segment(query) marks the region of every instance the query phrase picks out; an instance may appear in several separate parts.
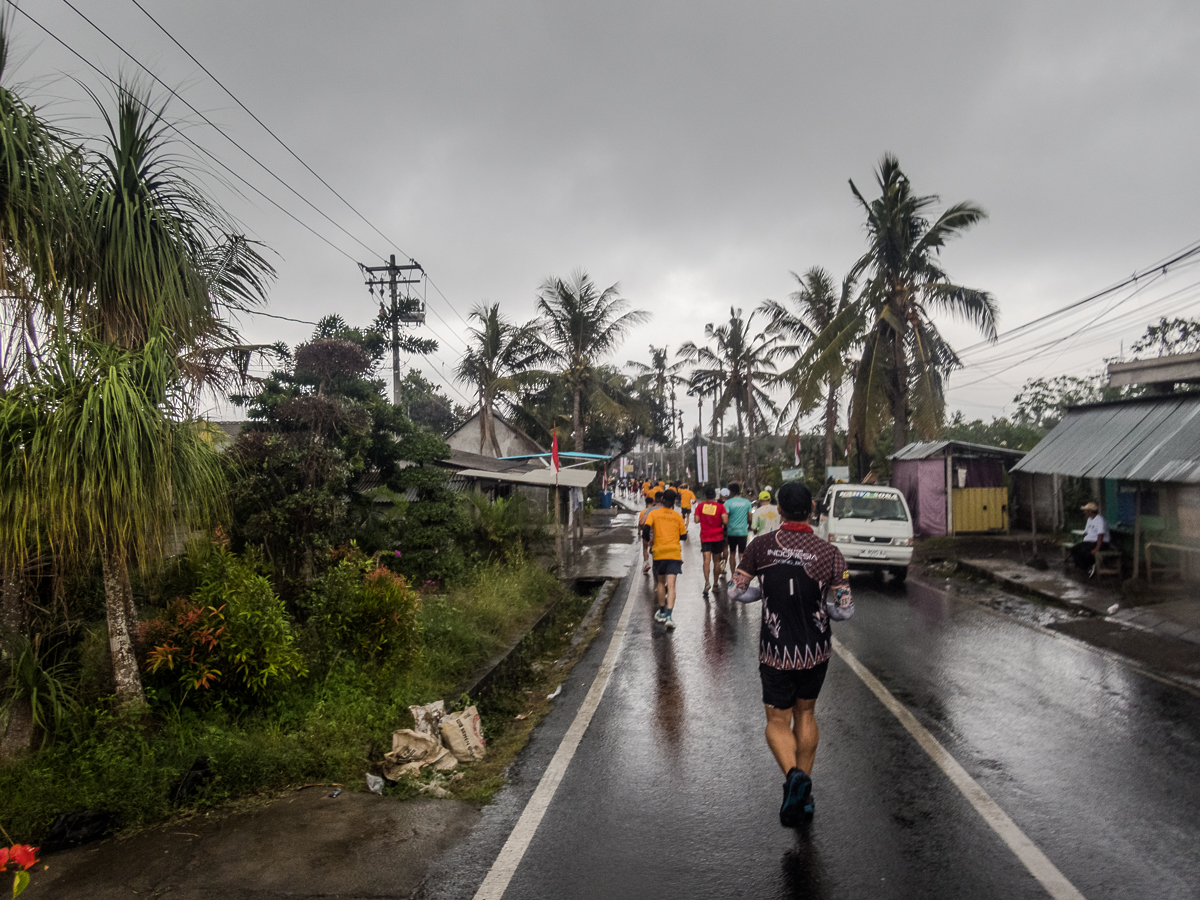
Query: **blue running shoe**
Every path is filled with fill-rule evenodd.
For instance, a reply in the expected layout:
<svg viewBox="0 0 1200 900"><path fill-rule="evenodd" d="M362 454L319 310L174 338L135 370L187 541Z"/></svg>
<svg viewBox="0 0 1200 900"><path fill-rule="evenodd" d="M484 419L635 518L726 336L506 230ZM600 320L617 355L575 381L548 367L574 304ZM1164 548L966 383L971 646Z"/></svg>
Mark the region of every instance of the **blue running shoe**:
<svg viewBox="0 0 1200 900"><path fill-rule="evenodd" d="M795 827L801 824L812 811L811 780L808 775L798 768L793 768L788 772L784 785L784 798L780 810L780 822L783 827Z"/></svg>

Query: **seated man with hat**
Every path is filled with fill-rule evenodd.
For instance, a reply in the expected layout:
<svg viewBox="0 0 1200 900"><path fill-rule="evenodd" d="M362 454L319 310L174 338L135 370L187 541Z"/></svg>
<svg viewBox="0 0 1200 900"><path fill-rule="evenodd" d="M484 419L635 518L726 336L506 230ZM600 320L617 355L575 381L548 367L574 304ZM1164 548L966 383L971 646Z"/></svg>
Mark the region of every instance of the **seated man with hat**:
<svg viewBox="0 0 1200 900"><path fill-rule="evenodd" d="M1081 541L1071 546L1068 552L1070 556L1081 571L1087 572L1089 577L1095 574L1097 566L1097 553L1110 547L1110 531L1104 516L1100 514L1098 505L1094 502L1089 502L1080 508L1087 516L1084 535Z"/></svg>

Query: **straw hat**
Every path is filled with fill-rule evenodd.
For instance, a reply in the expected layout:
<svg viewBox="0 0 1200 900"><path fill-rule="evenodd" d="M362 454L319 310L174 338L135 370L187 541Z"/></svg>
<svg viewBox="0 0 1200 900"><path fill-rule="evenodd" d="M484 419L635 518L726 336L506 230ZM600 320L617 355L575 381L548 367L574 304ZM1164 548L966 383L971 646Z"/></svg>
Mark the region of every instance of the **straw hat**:
<svg viewBox="0 0 1200 900"><path fill-rule="evenodd" d="M1089 502L1084 504L1080 509L1086 513L1099 513L1099 509L1098 505L1094 502Z"/></svg>

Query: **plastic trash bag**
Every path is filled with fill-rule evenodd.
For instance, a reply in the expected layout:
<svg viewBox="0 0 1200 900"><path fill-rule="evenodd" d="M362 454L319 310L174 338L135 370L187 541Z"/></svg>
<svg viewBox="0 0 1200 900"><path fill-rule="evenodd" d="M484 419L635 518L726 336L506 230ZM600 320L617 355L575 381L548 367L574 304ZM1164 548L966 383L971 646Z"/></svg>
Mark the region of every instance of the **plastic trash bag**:
<svg viewBox="0 0 1200 900"><path fill-rule="evenodd" d="M414 730L418 732L435 735L439 733L439 722L445 714L445 709L443 700L439 700L423 706L410 706L409 710L415 720Z"/></svg>

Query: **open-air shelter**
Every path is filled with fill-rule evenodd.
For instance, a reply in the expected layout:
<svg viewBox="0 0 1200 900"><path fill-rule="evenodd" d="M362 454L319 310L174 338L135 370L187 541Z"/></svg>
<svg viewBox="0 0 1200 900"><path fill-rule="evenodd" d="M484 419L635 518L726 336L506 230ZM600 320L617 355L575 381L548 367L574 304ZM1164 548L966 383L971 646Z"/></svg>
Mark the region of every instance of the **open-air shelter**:
<svg viewBox="0 0 1200 900"><path fill-rule="evenodd" d="M1148 560L1155 568L1168 564L1186 579L1200 579L1200 392L1135 398L1068 408L1059 424L1012 469L1020 490L1028 492L1032 530L1062 523L1044 516L1048 498L1051 510L1061 510L1061 477L1070 476L1091 480L1093 494L1114 533L1114 545L1123 544L1132 558L1135 578Z"/></svg>

